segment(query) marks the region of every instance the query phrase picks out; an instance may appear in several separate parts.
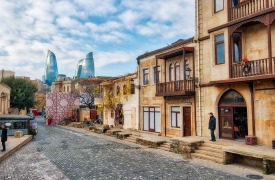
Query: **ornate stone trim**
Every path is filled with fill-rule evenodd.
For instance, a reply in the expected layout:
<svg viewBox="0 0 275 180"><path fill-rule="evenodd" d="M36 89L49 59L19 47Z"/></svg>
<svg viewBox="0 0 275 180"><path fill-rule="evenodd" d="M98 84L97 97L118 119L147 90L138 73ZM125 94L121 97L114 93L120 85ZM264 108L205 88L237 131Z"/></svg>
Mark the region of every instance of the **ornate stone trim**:
<svg viewBox="0 0 275 180"><path fill-rule="evenodd" d="M193 97L189 97L189 96L187 97L172 98L167 97L169 98L166 99L166 103L169 104L178 104L183 103L187 105L192 105L193 101Z"/></svg>

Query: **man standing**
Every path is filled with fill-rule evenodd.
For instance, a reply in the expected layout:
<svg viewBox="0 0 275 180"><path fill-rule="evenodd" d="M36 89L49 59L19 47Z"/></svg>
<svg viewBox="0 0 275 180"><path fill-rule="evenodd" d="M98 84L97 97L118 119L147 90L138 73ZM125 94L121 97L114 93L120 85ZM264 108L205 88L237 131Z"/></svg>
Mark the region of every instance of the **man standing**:
<svg viewBox="0 0 275 180"><path fill-rule="evenodd" d="M216 118L214 117L212 112L209 113L210 118L209 123L209 128L211 132L211 140L209 141L215 142L216 140L214 132L216 128Z"/></svg>
<svg viewBox="0 0 275 180"><path fill-rule="evenodd" d="M6 130L5 125L2 125L2 131L1 140L3 148L1 151L3 152L6 151L5 143L7 140L7 128Z"/></svg>

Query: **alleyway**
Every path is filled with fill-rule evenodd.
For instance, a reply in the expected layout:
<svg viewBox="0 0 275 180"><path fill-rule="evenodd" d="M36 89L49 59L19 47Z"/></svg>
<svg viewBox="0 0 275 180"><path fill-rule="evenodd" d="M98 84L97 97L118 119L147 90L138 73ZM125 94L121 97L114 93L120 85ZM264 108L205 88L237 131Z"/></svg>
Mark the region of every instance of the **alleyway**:
<svg viewBox="0 0 275 180"><path fill-rule="evenodd" d="M242 178L208 168L192 164L186 161L180 160L163 155L158 154L153 152L145 151L139 146L129 146L100 138L92 133L88 134L70 130L61 127L49 126L45 126L44 120L39 118L33 122L37 122L39 127L39 131L36 138L0 164L0 179L16 179L20 180L31 179L74 179L78 180L83 179L149 179L168 180L192 179L196 180L201 179L242 179Z"/></svg>

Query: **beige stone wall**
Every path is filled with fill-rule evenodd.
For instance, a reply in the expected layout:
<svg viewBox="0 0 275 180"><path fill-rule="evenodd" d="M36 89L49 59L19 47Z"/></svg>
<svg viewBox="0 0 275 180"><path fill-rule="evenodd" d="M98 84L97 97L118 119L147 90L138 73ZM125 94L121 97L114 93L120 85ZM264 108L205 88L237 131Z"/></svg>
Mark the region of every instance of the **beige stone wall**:
<svg viewBox="0 0 275 180"><path fill-rule="evenodd" d="M272 144L272 140L275 139L275 113L274 109L275 105L275 92L274 83L270 81L268 82L264 82L255 84L255 113L256 133L257 139L259 144L265 144L271 146ZM266 90L261 90L263 89L268 89Z"/></svg>
<svg viewBox="0 0 275 180"><path fill-rule="evenodd" d="M10 107L10 89L7 85L0 83L0 97L2 93L5 93L5 98L0 98L0 114L8 114L8 110Z"/></svg>
<svg viewBox="0 0 275 180"><path fill-rule="evenodd" d="M139 71L140 76L140 80L139 84L141 85L140 96L140 129L143 130L143 107L160 107L161 121L161 134L164 135L165 131L165 125L164 127L165 122L165 118L164 99L162 96L157 97L155 96L156 90L156 86L153 82L153 69L156 65L156 59L154 55L143 59L140 62L139 67L140 73ZM143 69L145 69L148 68L149 70L149 85L143 85ZM160 66L161 70L161 76L160 81L164 83L165 74L163 70L165 68L164 66L164 62L163 60L159 60L158 65Z"/></svg>

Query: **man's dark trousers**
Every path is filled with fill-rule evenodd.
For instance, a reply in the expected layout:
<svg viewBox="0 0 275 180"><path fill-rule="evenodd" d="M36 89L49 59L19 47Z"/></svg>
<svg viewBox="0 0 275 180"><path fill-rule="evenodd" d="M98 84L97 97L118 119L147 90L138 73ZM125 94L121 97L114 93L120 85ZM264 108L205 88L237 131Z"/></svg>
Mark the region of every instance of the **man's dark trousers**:
<svg viewBox="0 0 275 180"><path fill-rule="evenodd" d="M6 150L5 143L5 141L2 142L3 150Z"/></svg>
<svg viewBox="0 0 275 180"><path fill-rule="evenodd" d="M216 141L215 134L214 135L214 131L215 130L211 129L211 139L212 141Z"/></svg>

